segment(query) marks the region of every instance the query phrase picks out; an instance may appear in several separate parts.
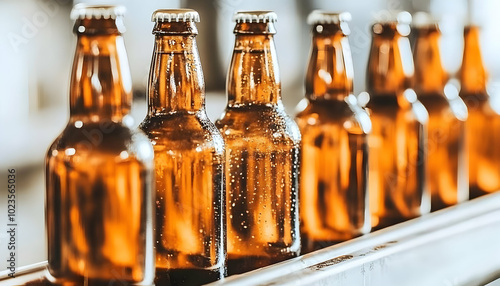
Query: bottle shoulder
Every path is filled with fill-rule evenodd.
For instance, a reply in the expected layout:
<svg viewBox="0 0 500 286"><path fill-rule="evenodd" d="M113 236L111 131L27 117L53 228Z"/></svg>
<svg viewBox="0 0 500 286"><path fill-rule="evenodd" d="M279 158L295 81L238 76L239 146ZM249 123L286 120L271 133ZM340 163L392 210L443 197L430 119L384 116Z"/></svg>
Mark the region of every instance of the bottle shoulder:
<svg viewBox="0 0 500 286"><path fill-rule="evenodd" d="M345 101L333 101L310 101L305 109L296 115L296 120L302 133L305 133L312 129L321 130L326 133L335 131L336 132L341 132L340 130L350 133L359 134L368 134L371 129L371 121L367 112L362 108Z"/></svg>
<svg viewBox="0 0 500 286"><path fill-rule="evenodd" d="M285 111L282 105L253 105L242 107L227 107L219 120L216 121L216 125L226 139L243 138L256 140L259 137L273 140L282 139L290 140L293 144L300 142L300 132L297 124Z"/></svg>
<svg viewBox="0 0 500 286"><path fill-rule="evenodd" d="M344 101L335 101L309 101L306 107L300 112L296 115L296 119L307 119L313 117L318 118L317 122L326 124L333 123L341 123L354 117L354 113L351 109L348 103Z"/></svg>
<svg viewBox="0 0 500 286"><path fill-rule="evenodd" d="M395 95L379 95L371 96L366 108L372 119L379 118L386 118L392 120L396 120L396 118L404 118L405 121L415 121L425 125L428 121L429 115L427 110L423 104L415 97L412 101L410 101L402 95Z"/></svg>
<svg viewBox="0 0 500 286"><path fill-rule="evenodd" d="M468 114L468 110L466 105L464 101L458 95L451 98L447 98L444 93L419 94L419 101L424 105L428 112L430 118L435 117L439 117L443 115L443 114L447 114L456 120L463 121L467 120Z"/></svg>
<svg viewBox="0 0 500 286"><path fill-rule="evenodd" d="M156 149L165 146L170 148L179 150L200 149L215 149L215 152L223 152L224 142L221 134L213 122L212 123L203 111L196 113L177 113L149 116L141 123L139 128L144 131L153 144Z"/></svg>
<svg viewBox="0 0 500 286"><path fill-rule="evenodd" d="M62 152L64 156L69 157L77 155L83 158L91 157L95 159L107 160L112 157L130 160L133 159L147 163L152 162L153 158L153 150L150 141L142 131L130 127L120 122L107 121L99 122L89 122L83 123L79 121L74 122L70 121L62 132L54 141L49 148L47 156L52 157Z"/></svg>
<svg viewBox="0 0 500 286"><path fill-rule="evenodd" d="M463 90L461 90L459 94L459 95L464 101L469 106L481 104L489 101L491 99L490 98L489 94L485 91L472 92L468 92Z"/></svg>
<svg viewBox="0 0 500 286"><path fill-rule="evenodd" d="M490 96L487 92L469 93L461 92L460 96L463 100L467 106L470 115L476 117L482 117L486 120L499 120L500 116L500 96Z"/></svg>

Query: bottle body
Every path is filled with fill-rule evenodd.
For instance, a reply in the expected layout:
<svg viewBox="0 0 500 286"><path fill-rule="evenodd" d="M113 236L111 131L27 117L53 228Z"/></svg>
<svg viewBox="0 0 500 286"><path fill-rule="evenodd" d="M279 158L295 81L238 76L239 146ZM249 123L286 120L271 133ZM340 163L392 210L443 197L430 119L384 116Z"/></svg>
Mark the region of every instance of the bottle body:
<svg viewBox="0 0 500 286"><path fill-rule="evenodd" d="M46 156L46 215L48 242L48 264L49 280L57 284L96 285L107 285L119 280L128 285L148 285L153 282L154 272L152 193L154 186L153 150L150 142L143 133L130 128L127 114L130 109L131 95L130 77L124 44L120 32L120 16L94 18L95 14L106 10L110 15L121 10L112 6L96 7L75 6L74 11L84 11L83 15L91 16L77 19L74 30L78 37L70 88L70 120L63 132L50 147Z"/></svg>
<svg viewBox="0 0 500 286"><path fill-rule="evenodd" d="M421 102L426 108L429 114L428 129L428 149L429 187L431 195L431 210L438 210L459 203L468 199L467 184L468 186L467 173L466 149L465 140L466 136L465 129L465 122L467 118L467 108L451 83L447 85L448 77L442 66L439 45L441 34L436 23L422 24L414 29L416 36L414 52L415 69L414 88Z"/></svg>
<svg viewBox="0 0 500 286"><path fill-rule="evenodd" d="M465 118L461 114L457 116L457 112L443 94L428 94L418 93L420 102L425 106L429 113L428 130L428 149L429 187L431 195L431 210L434 211L462 202L468 199L468 182L465 137L466 132L465 127Z"/></svg>
<svg viewBox="0 0 500 286"><path fill-rule="evenodd" d="M250 107L227 108L224 117L216 123L224 137L226 145L227 228L228 236L228 273L232 274L244 272L297 256L300 249L298 213L298 176L300 155L298 129L294 123L285 113L283 107L254 105Z"/></svg>
<svg viewBox="0 0 500 286"><path fill-rule="evenodd" d="M151 145L142 133L133 132L130 128L119 123L105 123L107 128L101 123L83 123L84 127L77 128L72 121L49 149L46 159L47 208L47 220L49 273L59 283L96 284L119 280L131 285L152 283L153 274L152 213L153 166ZM102 134L91 138L88 134Z"/></svg>
<svg viewBox="0 0 500 286"><path fill-rule="evenodd" d="M369 170L370 209L372 216L372 227L377 229L420 216L430 211L430 200L427 183L427 125L428 115L424 106L417 100L415 92L409 89L414 70L410 46L407 36L410 27L406 24L389 22L382 24L377 23L373 27L373 36L367 75L367 88L370 95L370 101L367 106L372 122L372 132L369 138L370 165Z"/></svg>
<svg viewBox="0 0 500 286"><path fill-rule="evenodd" d="M300 196L300 209L302 253L309 252L367 233L371 229L368 205L368 133L371 128L371 123L367 113L357 106L355 98L352 94L353 67L349 44L347 38L348 33L347 22L341 22L344 18L351 16L345 13L338 14L315 11L310 14L313 36L312 50L306 77L306 97L309 103L304 110L297 114L296 119L302 136L301 149ZM336 24L326 21L333 17L338 20Z"/></svg>
<svg viewBox="0 0 500 286"><path fill-rule="evenodd" d="M469 162L469 185L470 193L469 195L471 199L500 190L500 181L497 175L500 171L500 167L498 163L500 160L500 153L497 147L500 143L500 136L493 131L500 127L500 111L493 109L490 100L481 100L482 96L489 96L484 92L480 98L478 94L462 92L461 96L468 105L469 114L466 125L467 139Z"/></svg>
<svg viewBox="0 0 500 286"><path fill-rule="evenodd" d="M302 151L300 189L301 232L303 252L308 252L350 239L368 232L370 228L367 185L368 181L368 137L360 122L355 118L347 103L343 102L311 102L305 110L298 114L296 119L302 134L301 153Z"/></svg>
<svg viewBox="0 0 500 286"><path fill-rule="evenodd" d="M500 151L497 147L500 143L500 137L496 132L492 131L500 127L500 111L495 106L486 90L487 74L483 64L480 47L479 36L480 29L477 25L466 26L464 32L464 52L462 66L459 74L461 83L460 97L463 99L468 108L469 114L466 125L469 166L469 178L470 198L474 198L500 190L500 181L497 174L500 172Z"/></svg>
<svg viewBox="0 0 500 286"><path fill-rule="evenodd" d="M412 108L402 108L394 96L373 95L368 105L372 122L372 132L369 139L370 149L369 185L370 193L370 209L372 216L372 227L379 228L392 225L421 215L429 211L430 203L425 184L426 176L426 144L427 130L426 125L421 122L415 113L423 113L420 107Z"/></svg>
<svg viewBox="0 0 500 286"><path fill-rule="evenodd" d="M226 167L228 254L228 275L241 273L297 256L300 250L300 242L298 208L298 179L300 152L300 135L297 125L285 112L281 102L279 73L273 39L274 29L273 18L266 22L237 22L235 30L236 41L227 81L228 105L221 118L216 123L226 143ZM265 16L276 15L268 12Z"/></svg>
<svg viewBox="0 0 500 286"><path fill-rule="evenodd" d="M204 104L204 86L203 73L195 39L197 32L194 22L200 20L196 11L185 9L157 10L152 16L156 22L153 31L155 35L155 43L149 80L148 115L139 127L146 133L153 144L156 176L155 240L156 252L156 276L155 283L159 285L197 285L209 283L223 278L226 273L225 187L224 183L224 143L221 135L213 123L207 117ZM184 21L170 22L164 15L178 15Z"/></svg>
<svg viewBox="0 0 500 286"><path fill-rule="evenodd" d="M225 228L223 224L225 207L224 203L224 145L221 135L203 112L190 115L184 114L156 115L149 117L141 124L141 128L154 143L156 179L155 237L156 253L156 283L163 285L175 285L180 284L191 285L209 283L223 278L225 274Z"/></svg>

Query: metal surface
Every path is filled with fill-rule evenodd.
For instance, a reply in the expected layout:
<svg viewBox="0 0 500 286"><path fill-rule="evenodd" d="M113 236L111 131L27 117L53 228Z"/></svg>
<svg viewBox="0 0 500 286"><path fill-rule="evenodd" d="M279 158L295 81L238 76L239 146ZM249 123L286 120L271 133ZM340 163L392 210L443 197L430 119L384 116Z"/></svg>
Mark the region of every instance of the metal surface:
<svg viewBox="0 0 500 286"><path fill-rule="evenodd" d="M373 233L354 240L330 247L278 264L216 282L210 285L383 285L483 285L500 277L500 194L493 194Z"/></svg>
<svg viewBox="0 0 500 286"><path fill-rule="evenodd" d="M240 275L230 277L209 285L366 285L484 285L490 282L496 286L500 277L500 193L493 194L404 223L378 231L362 237L271 266ZM0 271L0 286L13 285L21 285L29 281L38 280L44 275L46 262L16 269L16 278L7 278L8 271Z"/></svg>
<svg viewBox="0 0 500 286"><path fill-rule="evenodd" d="M38 263L20 267L16 268L15 276L16 277L12 278L8 276L9 272L8 270L0 271L0 286L24 285L26 283L34 281L39 281L44 278L47 261L43 261Z"/></svg>

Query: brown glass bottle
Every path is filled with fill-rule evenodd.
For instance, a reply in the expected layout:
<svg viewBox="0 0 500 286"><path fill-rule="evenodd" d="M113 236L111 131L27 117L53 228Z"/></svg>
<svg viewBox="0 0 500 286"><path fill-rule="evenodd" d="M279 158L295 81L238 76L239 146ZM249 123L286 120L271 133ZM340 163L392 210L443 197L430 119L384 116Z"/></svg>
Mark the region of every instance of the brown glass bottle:
<svg viewBox="0 0 500 286"><path fill-rule="evenodd" d="M78 37L70 85L70 120L62 133L49 148L46 158L46 215L48 242L48 267L50 280L57 284L74 285L148 285L153 283L154 265L152 213L154 180L153 155L151 144L144 134L129 127L131 118L128 114L131 106L131 81L124 43L121 35L124 7L76 5L71 15L77 19L73 30Z"/></svg>
<svg viewBox="0 0 500 286"><path fill-rule="evenodd" d="M449 77L442 66L439 45L441 34L436 23L425 14L417 14L416 17L423 19L413 29L415 37L414 58L415 66L414 89L421 103L425 106L429 113L428 132L428 152L429 186L431 194L431 210L436 210L453 205L468 199L468 190L465 142L465 122L467 118L467 109L457 92L450 89L452 86L445 87Z"/></svg>
<svg viewBox="0 0 500 286"><path fill-rule="evenodd" d="M235 45L227 81L228 104L221 118L216 123L226 141L226 172L228 235L228 274L232 274L244 272L297 256L300 250L300 242L298 208L298 187L300 135L297 125L285 112L281 99L279 70L273 38L275 30L276 13L265 12L240 12L235 15L236 26L234 30L236 37Z"/></svg>
<svg viewBox="0 0 500 286"><path fill-rule="evenodd" d="M372 216L372 227L377 229L407 220L428 212L430 208L430 198L428 192L426 163L427 129L428 114L424 106L417 100L415 92L410 87L414 69L410 45L407 35L410 31L409 23L412 17L407 12L398 13L398 20L375 24L371 27L373 36L367 71L367 90L370 95L370 101L367 106L371 110L372 132L369 138L370 157L369 182L370 209Z"/></svg>
<svg viewBox="0 0 500 286"><path fill-rule="evenodd" d="M195 22L199 22L199 16L196 11L188 9L157 10L153 15L155 42L148 88L148 114L140 127L152 141L155 155L156 183L156 220L155 227L156 265L156 285L198 285L221 279L225 274L226 229L225 225L224 148L223 138L213 123L208 119L205 109L205 87L202 69L195 38L198 33Z"/></svg>
<svg viewBox="0 0 500 286"><path fill-rule="evenodd" d="M353 66L348 39L349 29L346 22L350 20L350 13L330 13L314 10L309 16L308 22L312 25L312 50L306 76L306 96L308 103L304 110L297 114L296 119L302 135L300 181L300 211L302 252L310 252L369 232L371 227L368 206L368 139L367 134L372 127L368 114L356 104L356 97L352 95L353 85Z"/></svg>
<svg viewBox="0 0 500 286"><path fill-rule="evenodd" d="M459 77L461 84L460 96L468 107L469 115L466 125L469 162L469 178L470 198L475 198L479 196L500 190L500 147L500 133L494 130L500 130L500 110L492 108L490 97L486 91L487 73L484 67L482 59L479 39L480 27L473 25L465 26L464 35L464 50L462 66L459 73Z"/></svg>

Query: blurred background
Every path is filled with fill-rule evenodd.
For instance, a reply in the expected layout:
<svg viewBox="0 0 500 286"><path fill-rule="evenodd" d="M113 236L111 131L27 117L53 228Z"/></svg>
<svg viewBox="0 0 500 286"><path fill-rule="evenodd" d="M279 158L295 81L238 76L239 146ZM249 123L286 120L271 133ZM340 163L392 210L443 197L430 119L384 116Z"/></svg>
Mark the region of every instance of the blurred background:
<svg viewBox="0 0 500 286"><path fill-rule="evenodd" d="M356 95L364 90L366 65L371 41L370 26L376 19L386 20L391 10L426 11L440 19L443 36L441 45L443 65L452 76L457 72L461 64L463 44L463 27L466 22L472 22L482 27L482 38L483 58L490 75L490 94L496 95L495 83L500 81L500 38L498 32L500 25L500 1L494 0L362 0L353 1L341 0L252 0L155 0L141 1L127 0L119 1L41 0L0 0L0 187L0 257L7 257L6 230L7 168L15 168L17 176L18 265L26 265L47 259L44 226L44 187L43 160L47 148L64 127L69 116L68 99L69 79L76 39L72 33L73 24L69 17L72 6L77 3L123 4L128 11L125 21L127 31L124 35L134 86L134 104L132 112L137 124L144 118L146 111L146 86L153 45L151 14L155 9L184 7L196 9L200 14L198 42L206 82L208 115L214 121L225 107L225 78L234 40L232 14L238 10L275 10L278 15L276 42L282 82L282 97L289 114L294 115L294 107L304 95L303 79L309 54L311 38L306 20L308 13L314 9L322 9L336 11L349 11L352 15L350 42L354 62L355 76L354 88ZM0 259L0 270L5 268L5 259Z"/></svg>

